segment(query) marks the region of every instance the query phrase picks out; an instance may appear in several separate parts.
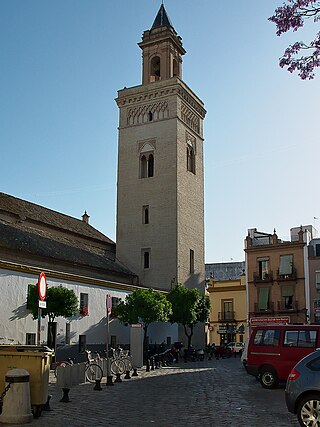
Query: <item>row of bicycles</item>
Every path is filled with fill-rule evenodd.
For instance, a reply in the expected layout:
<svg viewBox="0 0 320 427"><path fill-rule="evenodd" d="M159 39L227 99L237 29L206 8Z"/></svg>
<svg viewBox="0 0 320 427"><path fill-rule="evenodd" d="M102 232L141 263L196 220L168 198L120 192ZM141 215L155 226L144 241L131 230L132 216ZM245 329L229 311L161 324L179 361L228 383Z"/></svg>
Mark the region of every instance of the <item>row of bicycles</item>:
<svg viewBox="0 0 320 427"><path fill-rule="evenodd" d="M107 370L103 368L110 362L110 370L112 375L122 374L128 371L131 371L133 367L131 357L128 351L118 348L116 349L112 348L110 349L112 356L108 357L106 350L102 356L99 352L95 352L95 357L90 350L85 350L86 355L85 368L85 375L86 381L93 383L97 380L101 380L104 375L104 371ZM71 357L63 361L59 361L55 362L54 373L57 378L57 372L59 368L74 364L74 361Z"/></svg>

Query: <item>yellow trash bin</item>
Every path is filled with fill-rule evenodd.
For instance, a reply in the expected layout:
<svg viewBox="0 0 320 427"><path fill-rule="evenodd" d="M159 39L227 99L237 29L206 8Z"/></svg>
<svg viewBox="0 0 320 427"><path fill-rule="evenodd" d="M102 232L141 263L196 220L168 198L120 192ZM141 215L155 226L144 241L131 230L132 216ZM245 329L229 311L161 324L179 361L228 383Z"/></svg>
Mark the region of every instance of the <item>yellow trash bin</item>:
<svg viewBox="0 0 320 427"><path fill-rule="evenodd" d="M19 345L0 345L0 393L5 387L5 376L8 371L15 368L28 370L30 377L30 393L32 409L35 416L40 416L42 407L47 401L48 397L48 392L49 376L51 361L54 351L45 346Z"/></svg>

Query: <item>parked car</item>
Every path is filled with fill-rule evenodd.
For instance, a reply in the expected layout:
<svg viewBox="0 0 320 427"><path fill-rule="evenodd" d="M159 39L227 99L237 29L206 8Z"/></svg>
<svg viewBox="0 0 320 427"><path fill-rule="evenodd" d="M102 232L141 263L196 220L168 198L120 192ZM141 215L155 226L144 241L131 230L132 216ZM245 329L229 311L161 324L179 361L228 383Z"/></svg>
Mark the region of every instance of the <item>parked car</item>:
<svg viewBox="0 0 320 427"><path fill-rule="evenodd" d="M290 373L287 380L285 392L285 398L288 410L296 415L301 426L320 426L320 349L317 349L316 351L303 358L300 362L297 363Z"/></svg>
<svg viewBox="0 0 320 427"><path fill-rule="evenodd" d="M244 343L240 342L229 342L226 347L230 349L233 354L234 350L236 353L242 352L244 348Z"/></svg>
<svg viewBox="0 0 320 427"><path fill-rule="evenodd" d="M247 354L247 360L245 367L248 373L257 377L260 381L263 387L269 389L276 387L280 381L286 381L291 370L295 365L299 361L305 356L313 352L316 348L320 347L320 325L265 325L255 327L252 332L250 337Z"/></svg>

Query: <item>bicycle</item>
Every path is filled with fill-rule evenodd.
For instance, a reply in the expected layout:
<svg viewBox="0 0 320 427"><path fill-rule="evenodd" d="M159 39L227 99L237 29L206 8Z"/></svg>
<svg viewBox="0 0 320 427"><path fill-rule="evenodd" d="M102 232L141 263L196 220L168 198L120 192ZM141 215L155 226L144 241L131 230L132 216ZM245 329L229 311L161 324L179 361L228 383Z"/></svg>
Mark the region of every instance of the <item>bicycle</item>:
<svg viewBox="0 0 320 427"><path fill-rule="evenodd" d="M67 358L69 359L61 361L55 361L54 374L57 379L57 368L60 367L64 367L70 365L71 367L74 363L74 360L71 358Z"/></svg>
<svg viewBox="0 0 320 427"><path fill-rule="evenodd" d="M101 367L96 363L93 363L97 360L91 357L91 351L89 350L85 350L87 359L85 363L85 376L87 381L93 383L97 381L95 380L101 380L103 376L103 371Z"/></svg>
<svg viewBox="0 0 320 427"><path fill-rule="evenodd" d="M111 349L113 353L113 357L108 357L106 353L104 357L99 355L101 354L97 353L97 360L103 361L106 360L108 364L110 360L110 365L111 374L115 375L119 374L122 375L126 370L126 365L124 361L118 357L116 357L114 353L114 349Z"/></svg>
<svg viewBox="0 0 320 427"><path fill-rule="evenodd" d="M92 358L91 355L91 351L87 350L86 351L86 357L87 359L85 363L85 377L88 382L95 383L97 379L98 380L101 380L103 376L103 371L101 367L96 363L94 363L96 359ZM74 365L74 361L72 358L68 358L68 359L63 361L59 361L55 363L54 374L57 379L57 369L60 367L70 366Z"/></svg>
<svg viewBox="0 0 320 427"><path fill-rule="evenodd" d="M124 351L122 348L118 347L117 349L112 348L113 358L112 362L111 363L111 371L114 375L118 374L122 374L126 371L130 371L132 368L132 364L130 356L128 351Z"/></svg>

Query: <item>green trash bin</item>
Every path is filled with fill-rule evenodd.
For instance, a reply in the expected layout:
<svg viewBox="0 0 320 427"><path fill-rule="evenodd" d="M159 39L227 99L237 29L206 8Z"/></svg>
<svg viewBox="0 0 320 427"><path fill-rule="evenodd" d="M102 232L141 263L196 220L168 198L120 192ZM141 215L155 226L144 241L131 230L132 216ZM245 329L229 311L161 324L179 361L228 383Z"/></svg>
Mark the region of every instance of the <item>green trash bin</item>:
<svg viewBox="0 0 320 427"><path fill-rule="evenodd" d="M30 375L30 393L32 409L34 416L36 417L40 416L43 405L47 402L48 396L49 375L51 362L54 352L54 351L45 346L25 345L0 345L0 393L5 389L5 376L8 371L15 368L24 369L28 371Z"/></svg>

